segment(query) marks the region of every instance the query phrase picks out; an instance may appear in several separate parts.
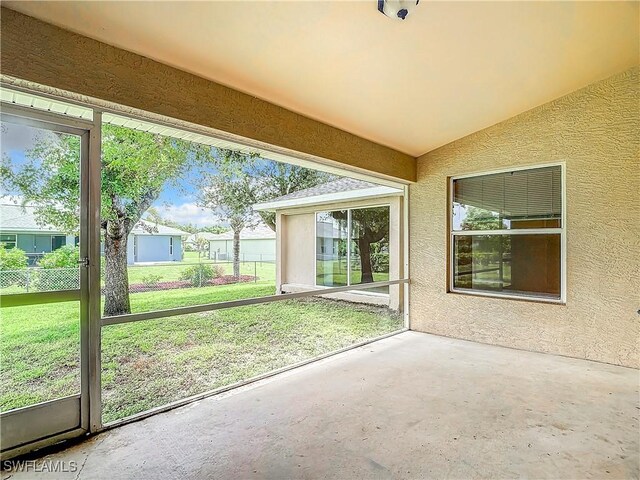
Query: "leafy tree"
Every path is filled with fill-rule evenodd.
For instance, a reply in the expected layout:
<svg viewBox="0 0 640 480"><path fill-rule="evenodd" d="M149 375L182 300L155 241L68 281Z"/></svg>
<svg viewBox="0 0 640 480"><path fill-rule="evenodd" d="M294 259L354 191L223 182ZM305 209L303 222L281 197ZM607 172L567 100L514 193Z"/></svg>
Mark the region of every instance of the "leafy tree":
<svg viewBox="0 0 640 480"><path fill-rule="evenodd" d="M203 206L216 210L229 224L234 234L233 239L233 275L237 280L240 276L240 234L243 229L255 226L259 221L253 210L252 206L256 203L259 180L245 170L245 164L250 162L254 156L233 151L220 149L221 161L217 172L204 177L201 184L199 203Z"/></svg>
<svg viewBox="0 0 640 480"><path fill-rule="evenodd" d="M511 243L510 236L506 235L489 235L491 236L474 237L475 239L464 240L459 242L458 250L459 260L461 265L469 265L473 263L486 267L493 264L498 266L501 279L503 274L503 259L505 255L509 255L511 250ZM503 217L500 212L495 212L478 207L467 205L465 207L465 215L461 226L462 230L497 230L505 228L503 224ZM473 247L475 242L476 248Z"/></svg>
<svg viewBox="0 0 640 480"><path fill-rule="evenodd" d="M465 208L465 215L461 227L464 230L495 230L503 228L502 221L502 217L497 213L481 208L468 205Z"/></svg>
<svg viewBox="0 0 640 480"><path fill-rule="evenodd" d="M214 234L220 234L229 231L229 228L224 226L219 225L215 225L213 226L203 227L198 230L198 232L206 232Z"/></svg>
<svg viewBox="0 0 640 480"><path fill-rule="evenodd" d="M261 159L255 160L246 165L247 172L259 179L260 186L257 197L259 202L266 201L298 191L316 186L339 178L327 173L294 165ZM259 214L265 224L275 231L275 212L259 212Z"/></svg>
<svg viewBox="0 0 640 480"><path fill-rule="evenodd" d="M240 272L240 232L245 228L251 228L258 224L260 219L275 231L275 214L271 212L253 212L253 205L260 202L308 188L333 179L331 175L302 167L263 159L254 154L250 154L224 149L218 149L219 168L216 173L207 175L202 179L201 188L200 205L214 209L228 223L234 234L233 241L233 263L234 277L239 278Z"/></svg>
<svg viewBox="0 0 640 480"><path fill-rule="evenodd" d="M105 257L104 270L105 316L130 313L127 268L127 238L144 213L156 200L166 184L176 180L189 166L212 159L210 147L114 125L104 125L102 130L101 211L101 225ZM68 234L78 234L80 177L79 138L71 135L57 134L40 138L33 149L27 153L25 163L13 166L9 157L3 156L0 172L5 190L21 194L25 201L37 206L35 213L37 221L42 224L49 224Z"/></svg>
<svg viewBox="0 0 640 480"><path fill-rule="evenodd" d="M206 238L200 237L196 237L196 239L194 243L194 247L198 254L198 260L200 261L203 256L208 253L209 247L209 242Z"/></svg>

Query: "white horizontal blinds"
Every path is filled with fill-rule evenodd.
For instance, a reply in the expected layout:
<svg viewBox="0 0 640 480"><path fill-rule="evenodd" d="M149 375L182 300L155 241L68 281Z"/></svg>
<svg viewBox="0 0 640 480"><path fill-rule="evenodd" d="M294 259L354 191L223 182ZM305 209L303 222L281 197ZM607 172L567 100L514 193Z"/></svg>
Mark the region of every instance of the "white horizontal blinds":
<svg viewBox="0 0 640 480"><path fill-rule="evenodd" d="M561 166L552 166L539 168L464 178L454 180L454 203L460 204L466 207L474 207L484 210L489 214L508 220L561 219L562 209Z"/></svg>
<svg viewBox="0 0 640 480"><path fill-rule="evenodd" d="M509 185L512 178L525 177L525 180L517 181L517 188L506 188L509 192L508 199L514 199L519 203L511 208L506 208L507 215L512 218L560 218L562 212L561 201L561 166L554 166L531 170L514 172L505 176L505 184ZM522 200L517 200L526 196L526 206ZM522 190L523 184L526 184L526 190Z"/></svg>

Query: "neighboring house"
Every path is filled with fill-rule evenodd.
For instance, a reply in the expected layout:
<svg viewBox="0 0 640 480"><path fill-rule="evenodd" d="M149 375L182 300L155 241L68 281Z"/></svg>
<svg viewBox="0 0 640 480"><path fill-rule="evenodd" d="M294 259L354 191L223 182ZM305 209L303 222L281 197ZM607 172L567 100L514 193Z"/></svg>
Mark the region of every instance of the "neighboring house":
<svg viewBox="0 0 640 480"><path fill-rule="evenodd" d="M128 264L152 262L162 262L181 261L183 257L182 241L189 236L189 233L181 230L145 220L140 220L134 228L128 238L127 250L127 256Z"/></svg>
<svg viewBox="0 0 640 480"><path fill-rule="evenodd" d="M6 248L18 248L25 251L29 259L29 264L33 266L42 255L57 249L65 245L77 245L78 237L62 232L47 224L39 224L36 220L35 207L10 204L0 204L0 242L4 244ZM141 220L134 228L128 238L127 251L128 264L143 262L181 261L183 256L182 247L182 237L186 238L190 234L181 230L147 221Z"/></svg>
<svg viewBox="0 0 640 480"><path fill-rule="evenodd" d="M283 293L392 280L403 278L401 261L402 241L401 226L403 190L354 179L343 178L254 205L255 211L276 211L276 288L278 293ZM333 297L357 302L387 305L398 310L402 304L399 286L394 286L332 294Z"/></svg>
<svg viewBox="0 0 640 480"><path fill-rule="evenodd" d="M29 259L29 264L33 265L44 253L50 252L68 244L74 246L77 242L77 237L58 230L51 226L39 224L36 220L35 207L12 204L0 204L0 243L4 244L6 248L18 248L26 252Z"/></svg>
<svg viewBox="0 0 640 480"><path fill-rule="evenodd" d="M241 231L240 236L240 259L243 261L258 261L273 262L276 258L276 233L270 228L263 223L253 228L246 228ZM209 243L209 258L216 260L233 260L233 231L229 231L221 234L213 235Z"/></svg>

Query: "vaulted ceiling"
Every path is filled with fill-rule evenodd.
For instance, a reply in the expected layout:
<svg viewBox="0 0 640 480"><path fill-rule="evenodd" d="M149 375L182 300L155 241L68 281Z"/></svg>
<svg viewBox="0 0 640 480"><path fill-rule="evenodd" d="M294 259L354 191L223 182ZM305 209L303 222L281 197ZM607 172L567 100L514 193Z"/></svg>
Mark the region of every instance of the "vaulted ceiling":
<svg viewBox="0 0 640 480"><path fill-rule="evenodd" d="M639 58L639 2L446 2L422 0L405 21L392 20L377 12L377 1L347 1L75 2L2 2L4 6L224 84L395 149L416 156L638 64Z"/></svg>

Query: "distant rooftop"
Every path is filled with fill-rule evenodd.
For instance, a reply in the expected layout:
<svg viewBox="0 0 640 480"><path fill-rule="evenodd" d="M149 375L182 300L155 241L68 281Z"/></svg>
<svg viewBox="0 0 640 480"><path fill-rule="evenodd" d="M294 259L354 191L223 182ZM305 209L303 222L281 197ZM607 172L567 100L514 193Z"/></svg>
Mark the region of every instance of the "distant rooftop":
<svg viewBox="0 0 640 480"><path fill-rule="evenodd" d="M171 227L160 224L152 221L146 220L141 220L133 227L132 233L136 235L160 235L183 236L187 237L190 233Z"/></svg>
<svg viewBox="0 0 640 480"><path fill-rule="evenodd" d="M246 228L241 231L240 236L240 240L259 239L275 239L275 232L271 228L264 224L261 224L253 228ZM232 240L234 235L233 231L226 232L209 237L210 240Z"/></svg>
<svg viewBox="0 0 640 480"><path fill-rule="evenodd" d="M401 189L381 185L362 180L345 177L309 188L297 191L290 194L278 197L265 202L254 205L254 210L274 210L278 208L326 203L334 201L381 196L400 195L403 193Z"/></svg>
<svg viewBox="0 0 640 480"><path fill-rule="evenodd" d="M327 194L358 190L369 188L377 187L378 185L366 181L349 178L340 178L340 179L332 181L309 188L297 191L287 195L282 196L269 200L269 202L279 202L285 200L310 197Z"/></svg>
<svg viewBox="0 0 640 480"><path fill-rule="evenodd" d="M35 210L35 206L25 206L14 204L5 203L0 205L0 231L9 231L39 232L43 232L57 234L63 234L65 233L47 224L42 225L36 221Z"/></svg>
<svg viewBox="0 0 640 480"><path fill-rule="evenodd" d="M187 241L192 243L197 241L199 239L203 239L208 241L213 239L219 234L215 234L210 232L196 232L198 233L191 234L188 236Z"/></svg>
<svg viewBox="0 0 640 480"><path fill-rule="evenodd" d="M37 222L35 212L37 207L33 206L25 206L5 203L0 205L0 231L11 232L45 233L58 234L66 234L48 224L41 224ZM136 235L162 235L185 236L190 234L181 230L145 220L140 220L131 232Z"/></svg>

